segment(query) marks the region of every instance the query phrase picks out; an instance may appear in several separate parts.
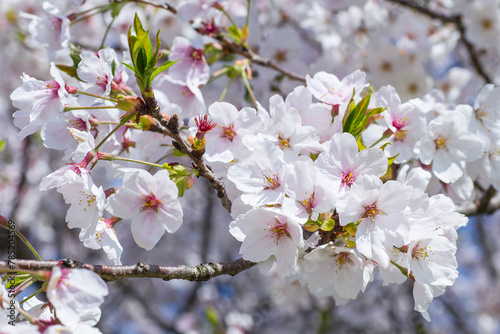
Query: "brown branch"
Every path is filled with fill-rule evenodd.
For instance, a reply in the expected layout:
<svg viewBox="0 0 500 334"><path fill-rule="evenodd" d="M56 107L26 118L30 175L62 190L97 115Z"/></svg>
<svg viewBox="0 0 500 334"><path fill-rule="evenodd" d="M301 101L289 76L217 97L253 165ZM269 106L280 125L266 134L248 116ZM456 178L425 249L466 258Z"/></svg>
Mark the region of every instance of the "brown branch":
<svg viewBox="0 0 500 334"><path fill-rule="evenodd" d="M233 42L221 35L213 35L212 37L221 43L222 46L231 53L240 55L248 59L253 63L257 64L261 66L271 68L283 74L289 78L289 79L304 82L306 81L305 76L288 70L282 67L271 60L260 56L256 54L248 48L244 47Z"/></svg>
<svg viewBox="0 0 500 334"><path fill-rule="evenodd" d="M219 180L215 174L209 166L205 164L203 156L191 148L189 144L184 141L180 135L179 126L179 119L175 113L169 121L156 109L151 115L160 123L148 130L162 133L174 139L172 143L174 147L187 156L192 160L196 168L199 172L201 176L207 179L212 188L216 190L217 195L220 199L224 208L230 212L232 204L227 195L224 184L223 182Z"/></svg>
<svg viewBox="0 0 500 334"><path fill-rule="evenodd" d="M177 14L177 9L165 2L162 4L160 4L144 0L125 0L125 2L127 2L131 1L136 3L140 3L153 6L158 8L167 10L174 14Z"/></svg>
<svg viewBox="0 0 500 334"><path fill-rule="evenodd" d="M469 217L472 216L487 214L491 214L500 209L500 203L499 198L494 196L498 193L492 185L487 190L483 190L483 195L479 199L475 201L474 206L461 211L461 213ZM480 187L476 182L475 184L476 189Z"/></svg>
<svg viewBox="0 0 500 334"><path fill-rule="evenodd" d="M231 262L223 263L214 263L202 264L192 267L181 265L174 267L152 265L140 262L135 265L111 266L86 264L71 260L51 261L23 260L0 261L0 270L17 271L21 272L26 271L52 270L53 267L58 265L69 268L81 268L90 270L99 274L106 282L135 277L160 278L166 281L176 279L180 279L192 281L205 281L221 275L229 275L234 276L243 271L252 267L257 264L240 258Z"/></svg>
<svg viewBox="0 0 500 334"><path fill-rule="evenodd" d="M293 29L294 29L303 41L311 47L320 53L322 53L322 45L301 26L299 22L292 17L287 14L285 10L280 10L281 22L289 25Z"/></svg>
<svg viewBox="0 0 500 334"><path fill-rule="evenodd" d="M443 23L454 23L459 31L462 41L469 55L471 63L478 74L480 76L484 79L486 83L492 83L492 79L490 77L486 72L483 67L483 66L479 60L479 56L477 51L473 45L465 36L465 26L463 22L462 16L458 15L453 15L451 16L442 14L435 12L424 6L418 4L413 1L409 0L385 0L388 2L394 3L399 5L405 7L415 10L415 11L434 19L440 20Z"/></svg>

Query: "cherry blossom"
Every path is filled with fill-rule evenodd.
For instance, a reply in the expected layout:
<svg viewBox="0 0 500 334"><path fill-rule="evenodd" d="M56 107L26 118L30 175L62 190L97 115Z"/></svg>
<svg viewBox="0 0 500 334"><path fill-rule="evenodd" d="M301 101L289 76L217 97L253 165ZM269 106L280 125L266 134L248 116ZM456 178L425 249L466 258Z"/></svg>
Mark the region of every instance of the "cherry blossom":
<svg viewBox="0 0 500 334"><path fill-rule="evenodd" d="M340 81L335 75L324 72L317 72L312 79L309 75L306 78L308 88L317 99L333 106L339 106L348 102L352 98L357 97L366 86L366 73L359 71L355 71L355 72L345 77Z"/></svg>
<svg viewBox="0 0 500 334"><path fill-rule="evenodd" d="M171 48L169 57L173 60L177 60L176 65L169 70L169 74L173 81L183 83L192 89L192 87L198 87L206 83L209 77L209 68L206 62L203 50L201 49L195 49L191 44L188 39L179 36L174 38L172 48Z"/></svg>
<svg viewBox="0 0 500 334"><path fill-rule="evenodd" d="M53 268L47 288L47 297L56 310L58 319L66 326L70 328L75 327L81 322L91 326L95 325L100 318L101 312L99 308L108 292L108 288L102 279L95 273L91 271L83 269L62 269L57 266Z"/></svg>
<svg viewBox="0 0 500 334"><path fill-rule="evenodd" d="M277 148L264 146L251 155L250 158L243 161L230 167L227 172L228 179L233 182L238 189L243 192L240 199L246 204L256 206L275 204L281 203L284 198L287 187L286 181L287 173L287 166L284 160L283 153Z"/></svg>
<svg viewBox="0 0 500 334"><path fill-rule="evenodd" d="M183 213L178 198L178 190L176 186L170 179L168 171L164 170L158 171L154 176L144 170L134 169L125 173L123 180L123 187L114 195L109 199L110 209L114 215L124 219L132 219L132 233L136 243L147 250L151 250L161 238L165 231L172 233L178 230L181 226Z"/></svg>
<svg viewBox="0 0 500 334"><path fill-rule="evenodd" d="M375 148L366 149L358 152L358 148L355 138L351 135L347 133L337 133L329 140L330 148L329 152L321 153L316 161L316 167L319 169L318 178L323 181L333 198L337 198L349 191L360 175L374 175L380 177L387 171L387 159L382 150Z"/></svg>
<svg viewBox="0 0 500 334"><path fill-rule="evenodd" d="M415 150L423 164L432 164L432 172L442 181L448 183L457 181L463 174L466 161L472 161L481 157L483 153L483 146L482 141L468 131L467 121L464 115L458 112L450 111L432 120L428 125L427 131L422 139L416 143Z"/></svg>
<svg viewBox="0 0 500 334"><path fill-rule="evenodd" d="M67 47L70 37L70 20L57 8L51 3L45 0L42 5L45 12L44 18L32 15L25 14L26 17L31 19L28 28L33 38L47 48L48 54L51 61L55 61L56 51Z"/></svg>
<svg viewBox="0 0 500 334"><path fill-rule="evenodd" d="M331 244L326 244L315 248L312 252L306 254L300 266L305 270L304 279L313 293L319 296L334 296L336 301L343 305L348 300L356 297L360 291L364 291L365 287L363 277L363 272L362 259L357 255L353 249L342 247L337 247Z"/></svg>
<svg viewBox="0 0 500 334"><path fill-rule="evenodd" d="M264 271L268 271L273 263L276 262L279 276L285 277L290 275L297 262L298 254L298 249L303 246L302 231L300 221L277 210L266 208L256 208L243 215L240 215L237 219L230 224L230 233L237 239L242 242L240 252L246 260L257 262L263 262L262 267Z"/></svg>
<svg viewBox="0 0 500 334"><path fill-rule="evenodd" d="M24 74L22 78L23 84L15 90L10 96L15 107L21 109L14 113L14 124L22 130L17 135L19 139L23 139L28 135L32 134L38 130L59 112L63 111L65 102L68 95L62 78L54 63L51 63L50 72L55 80L47 81L41 81Z"/></svg>
<svg viewBox="0 0 500 334"><path fill-rule="evenodd" d="M66 203L71 205L65 218L69 228L80 228L86 230L85 236L88 237L95 230L99 220L102 216L106 203L106 198L102 187L97 187L93 182L89 174L85 173L79 175L71 171L68 171L63 175L69 179L56 190L63 195Z"/></svg>
<svg viewBox="0 0 500 334"><path fill-rule="evenodd" d="M409 224L408 219L403 212L410 200L411 188L395 181L388 181L383 184L379 178L369 175L362 175L352 187L351 191L337 201L336 207L338 211L341 225L359 222L356 234L356 247L364 256L377 262L385 268L389 265L390 257L389 253L393 246L399 247L404 245L409 231Z"/></svg>

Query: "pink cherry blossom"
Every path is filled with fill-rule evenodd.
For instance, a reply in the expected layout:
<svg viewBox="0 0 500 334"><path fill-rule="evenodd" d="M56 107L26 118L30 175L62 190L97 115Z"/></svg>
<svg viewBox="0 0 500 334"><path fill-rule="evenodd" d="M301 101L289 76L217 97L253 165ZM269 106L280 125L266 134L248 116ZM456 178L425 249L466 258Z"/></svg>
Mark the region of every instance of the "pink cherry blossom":
<svg viewBox="0 0 500 334"><path fill-rule="evenodd" d="M183 211L178 199L178 191L177 187L170 179L168 171L164 170L159 171L153 176L144 170L138 169L133 169L126 172L123 181L123 187L114 195L110 199L110 209L114 215L124 219L132 219L132 233L136 243L147 250L151 250L161 238L165 231L172 233L178 230L182 223Z"/></svg>
<svg viewBox="0 0 500 334"><path fill-rule="evenodd" d="M198 87L206 83L209 77L209 67L205 60L204 51L201 49L197 49L193 47L187 38L179 36L175 37L170 51L169 58L172 60L178 60L169 70L169 75L174 81L186 84L189 87Z"/></svg>
<svg viewBox="0 0 500 334"><path fill-rule="evenodd" d="M255 208L245 214L240 216L230 224L230 233L238 240L242 242L240 252L246 260L257 262L267 262L263 264L265 269L269 269L271 264L276 262L278 273L282 278L290 275L297 262L298 254L298 249L304 245L302 237L302 229L297 219L277 210L266 208Z"/></svg>
<svg viewBox="0 0 500 334"><path fill-rule="evenodd" d="M55 80L45 81L41 81L24 74L22 78L23 84L15 90L10 96L14 107L21 109L14 113L14 124L21 129L18 135L18 139L23 139L28 135L32 134L37 131L53 117L63 110L68 97L64 82L59 72L54 63L51 63L50 72Z"/></svg>

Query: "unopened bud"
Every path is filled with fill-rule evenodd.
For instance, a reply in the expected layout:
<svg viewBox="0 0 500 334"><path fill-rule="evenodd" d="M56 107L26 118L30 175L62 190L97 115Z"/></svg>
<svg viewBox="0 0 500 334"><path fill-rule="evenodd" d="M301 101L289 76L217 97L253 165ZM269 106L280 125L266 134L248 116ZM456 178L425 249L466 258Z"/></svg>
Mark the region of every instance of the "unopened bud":
<svg viewBox="0 0 500 334"><path fill-rule="evenodd" d="M187 177L186 184L186 189L190 189L194 184L195 180L195 176L193 175L192 175L191 176L190 175L188 179Z"/></svg>
<svg viewBox="0 0 500 334"><path fill-rule="evenodd" d="M220 3L216 1L212 6L213 7L219 10L223 10L224 8Z"/></svg>
<svg viewBox="0 0 500 334"><path fill-rule="evenodd" d="M77 94L78 92L78 88L74 86L65 85L65 88L69 95L70 94Z"/></svg>
<svg viewBox="0 0 500 334"><path fill-rule="evenodd" d="M116 107L127 112L136 112L140 106L145 103L138 97L130 96L125 96L118 94L120 95L117 95L118 102Z"/></svg>

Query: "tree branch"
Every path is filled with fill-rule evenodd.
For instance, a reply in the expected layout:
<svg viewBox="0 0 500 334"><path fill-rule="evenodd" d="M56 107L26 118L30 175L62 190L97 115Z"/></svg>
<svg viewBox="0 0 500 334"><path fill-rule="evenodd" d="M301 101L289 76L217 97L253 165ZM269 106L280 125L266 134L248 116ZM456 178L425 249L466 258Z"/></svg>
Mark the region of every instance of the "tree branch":
<svg viewBox="0 0 500 334"><path fill-rule="evenodd" d="M144 0L132 0L130 1L137 3L140 3L153 6L158 8L167 10L174 14L177 14L177 9L171 5L165 2L162 4L160 4ZM127 2L131 0L129 0L125 0L125 2Z"/></svg>
<svg viewBox="0 0 500 334"><path fill-rule="evenodd" d="M220 42L223 47L231 53L238 54L248 59L253 63L266 67L271 68L283 74L292 80L300 81L305 83L307 79L303 75L290 71L282 67L271 60L260 56L256 54L248 48L244 47L233 42L221 35L214 35L213 38Z"/></svg>
<svg viewBox="0 0 500 334"><path fill-rule="evenodd" d="M424 6L418 4L411 0L386 0L387 2L394 3L398 5L412 9L418 12L431 18L439 20L443 23L454 23L459 31L462 41L469 55L471 63L478 74L484 79L486 83L492 83L492 79L490 77L486 72L483 67L479 59L478 53L473 45L465 36L465 26L463 22L462 16L456 15L451 16L437 13Z"/></svg>
<svg viewBox="0 0 500 334"><path fill-rule="evenodd" d="M192 281L205 281L221 275L229 275L234 276L243 271L252 267L257 264L240 258L231 262L221 263L217 263L211 262L207 264L202 264L192 267L181 265L174 267L152 265L140 262L135 265L114 266L96 265L82 263L68 259L57 261L17 260L5 261L0 261L0 270L17 271L21 272L26 271L51 270L55 266L59 266L72 269L81 268L90 270L101 276L104 280L108 282L122 279L138 277L160 278L166 281L177 279L182 279Z"/></svg>
<svg viewBox="0 0 500 334"><path fill-rule="evenodd" d="M196 168L199 172L201 176L208 180L212 188L216 190L217 195L221 200L223 207L230 212L232 204L227 195L224 184L223 182L219 180L215 174L209 166L205 164L203 156L195 151L181 138L179 128L179 120L176 114L168 121L157 109L151 114L159 123L147 130L162 133L174 139L173 146L192 160Z"/></svg>

